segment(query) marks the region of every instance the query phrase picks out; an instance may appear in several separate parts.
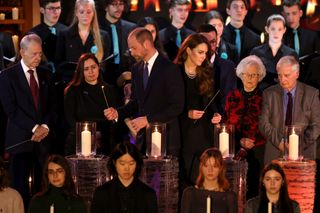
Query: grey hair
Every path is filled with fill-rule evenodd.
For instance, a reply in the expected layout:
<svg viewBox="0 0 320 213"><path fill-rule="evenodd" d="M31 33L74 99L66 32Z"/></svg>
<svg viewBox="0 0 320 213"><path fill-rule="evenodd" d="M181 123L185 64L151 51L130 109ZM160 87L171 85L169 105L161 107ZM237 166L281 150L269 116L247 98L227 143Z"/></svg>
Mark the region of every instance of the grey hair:
<svg viewBox="0 0 320 213"><path fill-rule="evenodd" d="M276 66L276 69L279 70L282 65L290 65L292 67L292 71L299 72L300 68L299 62L297 60L294 56L288 55L290 56L285 56L281 58L278 62Z"/></svg>
<svg viewBox="0 0 320 213"><path fill-rule="evenodd" d="M35 33L31 33L26 35L21 39L20 44L20 48L26 50L27 50L28 47L31 42L35 42L41 45L42 45L42 41L40 37L36 34Z"/></svg>
<svg viewBox="0 0 320 213"><path fill-rule="evenodd" d="M266 23L266 26L269 27L272 21L282 21L282 22L285 28L286 23L284 17L282 15L276 14L272 14L274 15L269 16Z"/></svg>
<svg viewBox="0 0 320 213"><path fill-rule="evenodd" d="M238 65L236 69L236 74L241 80L242 78L242 73L246 71L246 69L250 66L254 66L256 67L259 74L259 83L266 75L266 69L263 63L260 58L254 55L250 55L242 59Z"/></svg>

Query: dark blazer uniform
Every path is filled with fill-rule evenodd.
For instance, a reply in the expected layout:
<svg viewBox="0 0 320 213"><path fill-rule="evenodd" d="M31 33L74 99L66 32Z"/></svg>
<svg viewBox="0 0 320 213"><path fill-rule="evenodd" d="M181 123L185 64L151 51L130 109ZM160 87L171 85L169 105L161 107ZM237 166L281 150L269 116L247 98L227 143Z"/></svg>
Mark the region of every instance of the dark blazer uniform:
<svg viewBox="0 0 320 213"><path fill-rule="evenodd" d="M261 44L259 36L247 27L245 26L244 26L240 28L241 44L241 52L239 58L240 60L244 58L249 55L250 55L250 51L255 47L260 45ZM231 44L235 45L236 32L233 30L237 29L235 28L229 23L224 29L222 37L223 37L223 39Z"/></svg>
<svg viewBox="0 0 320 213"><path fill-rule="evenodd" d="M177 28L170 24L169 26L159 31L159 37L168 56L171 61L172 61L176 58L179 48L176 44ZM189 29L184 26L179 30L181 30L180 35L181 33L181 42L183 42L186 37L194 33L196 33L195 32Z"/></svg>
<svg viewBox="0 0 320 213"><path fill-rule="evenodd" d="M182 112L184 103L184 87L182 77L177 66L163 56L159 54L154 63L150 74L146 90L144 92L143 83L143 70L144 62L142 61L133 65L132 70L132 90L131 101L126 105L118 109L120 119L121 118L126 118L137 114L140 116L147 116L148 122L167 122L167 154L178 155L180 144L180 140L178 120L178 115Z"/></svg>
<svg viewBox="0 0 320 213"><path fill-rule="evenodd" d="M239 56L236 49L235 45L231 44L228 42L227 42L221 37L220 43L217 50L218 55L223 59L227 59L230 60L236 64L238 64L239 60Z"/></svg>
<svg viewBox="0 0 320 213"><path fill-rule="evenodd" d="M0 77L0 98L5 112L8 118L5 144L7 151L11 154L10 163L10 167L13 177L13 185L15 189L17 189L24 199L24 202L28 202L28 197L30 196L28 184L28 179L33 161L34 173L34 181L36 190L39 190L41 179L42 164L47 157L50 147L50 138L52 137L53 127L56 117L56 107L55 94L50 77L50 71L37 66L36 71L38 76L39 96L39 103L37 109L34 104L29 84L22 67L21 63L17 63L17 64L1 72ZM17 144L25 141L30 140L33 134L32 131L36 124L46 124L49 128L49 134L44 140L39 143L29 141L20 145ZM9 146L17 145L15 148L9 148Z"/></svg>

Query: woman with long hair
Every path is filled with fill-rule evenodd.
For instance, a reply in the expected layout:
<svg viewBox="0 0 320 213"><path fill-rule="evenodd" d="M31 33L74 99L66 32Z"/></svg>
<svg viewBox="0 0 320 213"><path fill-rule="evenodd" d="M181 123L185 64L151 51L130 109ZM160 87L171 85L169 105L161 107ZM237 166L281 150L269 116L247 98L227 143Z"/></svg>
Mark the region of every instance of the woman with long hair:
<svg viewBox="0 0 320 213"><path fill-rule="evenodd" d="M200 158L199 174L195 186L191 186L185 189L182 196L181 207L181 213L205 212L206 208L206 199L209 195L211 198L211 203L213 212L226 213L233 213L237 212L237 199L236 195L233 191L229 191L229 185L228 181L225 176L226 171L221 152L216 148L209 148L203 152Z"/></svg>

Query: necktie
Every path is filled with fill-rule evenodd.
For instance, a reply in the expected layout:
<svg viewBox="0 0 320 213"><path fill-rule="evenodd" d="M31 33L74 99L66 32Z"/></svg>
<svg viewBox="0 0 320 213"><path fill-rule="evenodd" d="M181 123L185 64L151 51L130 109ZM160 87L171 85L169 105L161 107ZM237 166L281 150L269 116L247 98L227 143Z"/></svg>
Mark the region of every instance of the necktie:
<svg viewBox="0 0 320 213"><path fill-rule="evenodd" d="M176 44L179 48L181 45L182 40L181 35L181 30L177 30L176 40Z"/></svg>
<svg viewBox="0 0 320 213"><path fill-rule="evenodd" d="M238 54L240 57L241 51L241 41L240 30L239 29L235 29L236 35L235 41L235 45L237 49Z"/></svg>
<svg viewBox="0 0 320 213"><path fill-rule="evenodd" d="M143 83L144 89L145 91L148 83L149 72L148 69L148 64L147 61L144 65L143 72Z"/></svg>
<svg viewBox="0 0 320 213"><path fill-rule="evenodd" d="M119 64L120 62L120 56L119 45L118 36L117 32L116 27L114 24L110 24L111 29L112 31L112 35L113 49L113 53L115 57L114 58L114 62L115 64Z"/></svg>
<svg viewBox="0 0 320 213"><path fill-rule="evenodd" d="M299 55L300 50L300 46L298 34L297 30L293 30L294 38L294 47L297 54Z"/></svg>
<svg viewBox="0 0 320 213"><path fill-rule="evenodd" d="M50 30L52 34L56 35L56 28L54 27L49 27L49 31Z"/></svg>
<svg viewBox="0 0 320 213"><path fill-rule="evenodd" d="M289 125L293 124L292 123L292 110L293 102L292 95L289 91L287 94L288 98L287 108L286 112L285 123L286 126Z"/></svg>
<svg viewBox="0 0 320 213"><path fill-rule="evenodd" d="M38 85L34 76L34 71L32 70L28 70L28 72L30 75L30 88L32 95L35 107L36 107L37 110L38 107L39 93L39 89Z"/></svg>

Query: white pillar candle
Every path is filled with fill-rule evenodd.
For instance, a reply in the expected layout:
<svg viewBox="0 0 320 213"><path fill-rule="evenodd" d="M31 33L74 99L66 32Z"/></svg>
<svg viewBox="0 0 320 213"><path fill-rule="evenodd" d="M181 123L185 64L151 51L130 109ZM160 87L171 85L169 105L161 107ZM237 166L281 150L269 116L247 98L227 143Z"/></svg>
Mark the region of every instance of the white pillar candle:
<svg viewBox="0 0 320 213"><path fill-rule="evenodd" d="M50 213L54 213L54 205L53 203L50 207Z"/></svg>
<svg viewBox="0 0 320 213"><path fill-rule="evenodd" d="M152 133L151 144L152 142L151 147L151 156L156 157L162 156L161 155L161 133L159 131L155 131Z"/></svg>
<svg viewBox="0 0 320 213"><path fill-rule="evenodd" d="M87 131L87 125L84 130L84 131L81 132L81 154L84 156L89 156L91 153L91 133L88 129Z"/></svg>
<svg viewBox="0 0 320 213"><path fill-rule="evenodd" d="M299 156L299 137L294 131L289 137L289 159L292 160L298 160Z"/></svg>
<svg viewBox="0 0 320 213"><path fill-rule="evenodd" d="M208 196L206 200L206 213L210 213L211 211L211 199L209 195Z"/></svg>
<svg viewBox="0 0 320 213"><path fill-rule="evenodd" d="M12 38L12 40L16 54L18 52L19 44L19 39L18 35L13 35Z"/></svg>
<svg viewBox="0 0 320 213"><path fill-rule="evenodd" d="M260 36L260 39L261 43L264 43L265 39L265 35L263 31Z"/></svg>
<svg viewBox="0 0 320 213"><path fill-rule="evenodd" d="M12 8L12 19L14 20L18 20L19 18L19 9L17 7L13 7L15 8Z"/></svg>
<svg viewBox="0 0 320 213"><path fill-rule="evenodd" d="M268 213L272 213L272 203L270 201L268 204Z"/></svg>
<svg viewBox="0 0 320 213"><path fill-rule="evenodd" d="M222 154L222 155L224 158L229 156L229 135L226 131L225 127L224 126L222 131L219 135L219 149Z"/></svg>
<svg viewBox="0 0 320 213"><path fill-rule="evenodd" d="M5 14L4 13L0 13L0 20L5 20Z"/></svg>

